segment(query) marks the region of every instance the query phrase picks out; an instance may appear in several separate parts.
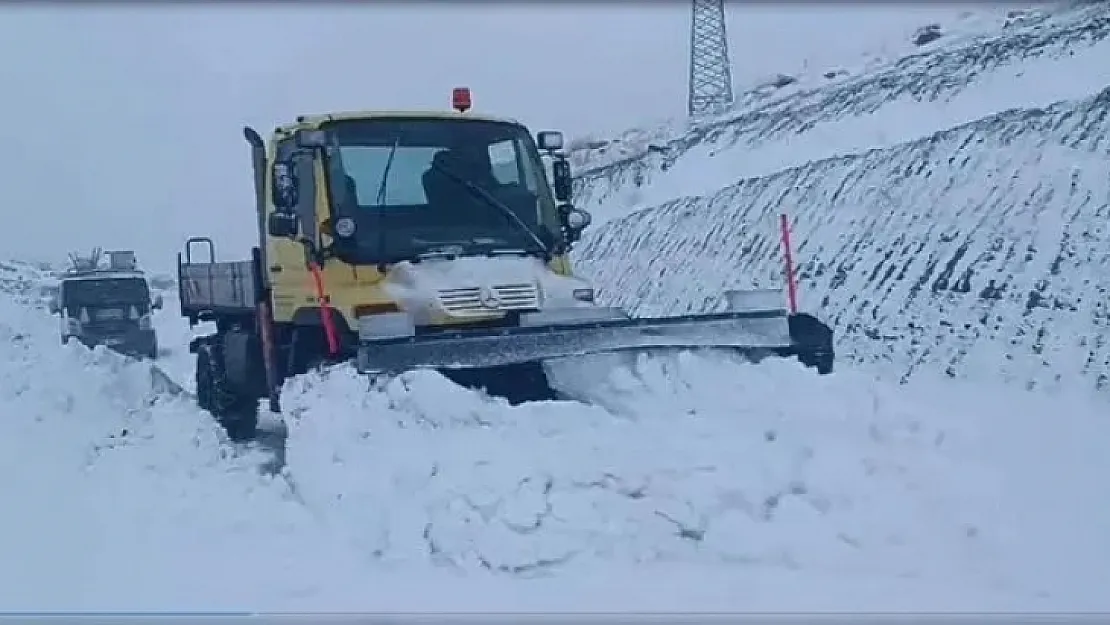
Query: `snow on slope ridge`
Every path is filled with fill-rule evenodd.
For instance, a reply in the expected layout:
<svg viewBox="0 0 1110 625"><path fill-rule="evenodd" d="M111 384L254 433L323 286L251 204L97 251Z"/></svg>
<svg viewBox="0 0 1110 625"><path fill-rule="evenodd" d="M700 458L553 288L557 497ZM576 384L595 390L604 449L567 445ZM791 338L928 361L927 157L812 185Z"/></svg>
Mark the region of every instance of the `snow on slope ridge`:
<svg viewBox="0 0 1110 625"><path fill-rule="evenodd" d="M907 57L878 72L762 105L697 129L650 150L646 155L579 172L575 187L578 204L597 213L601 220L677 197L712 192L739 178L761 175L813 160L896 144L1016 106L1038 106L1064 99L1077 99L1110 84L1110 67L1105 62L1105 39L1110 30L1106 7L1097 5L1065 10L1035 25L1019 28L960 47L944 48Z"/></svg>
<svg viewBox="0 0 1110 625"><path fill-rule="evenodd" d="M1027 384L1105 388L1110 380L1110 303L1110 205L1106 160L1110 145L1110 87L1094 97L1040 109L1012 110L896 147L811 163L769 176L745 180L706 198L685 198L613 222L588 233L575 254L584 270L599 285L602 299L628 307L638 314L674 313L716 308L721 288L739 286L737 278L776 281L780 273L776 239L766 225L784 208L794 214L803 305L835 323L840 353L847 359L889 363L904 377L929 364L957 376L981 368Z"/></svg>
<svg viewBox="0 0 1110 625"><path fill-rule="evenodd" d="M7 294L19 303L36 305L41 303L45 293L43 289L49 283L50 269L44 265L26 263L14 260L0 261L0 296Z"/></svg>

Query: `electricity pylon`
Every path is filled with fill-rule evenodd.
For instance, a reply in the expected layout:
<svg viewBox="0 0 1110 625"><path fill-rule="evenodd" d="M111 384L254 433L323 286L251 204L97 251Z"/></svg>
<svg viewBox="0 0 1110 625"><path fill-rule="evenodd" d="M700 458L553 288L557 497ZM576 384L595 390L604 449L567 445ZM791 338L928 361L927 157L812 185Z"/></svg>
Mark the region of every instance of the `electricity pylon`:
<svg viewBox="0 0 1110 625"><path fill-rule="evenodd" d="M688 116L699 117L724 111L732 105L733 101L731 66L729 57L724 8L724 0L692 0L688 89Z"/></svg>

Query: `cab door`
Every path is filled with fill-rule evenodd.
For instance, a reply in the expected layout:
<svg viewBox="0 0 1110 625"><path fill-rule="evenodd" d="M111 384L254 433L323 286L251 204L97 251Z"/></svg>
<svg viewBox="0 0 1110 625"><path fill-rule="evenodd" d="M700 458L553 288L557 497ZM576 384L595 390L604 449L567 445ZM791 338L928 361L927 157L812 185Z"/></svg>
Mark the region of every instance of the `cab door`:
<svg viewBox="0 0 1110 625"><path fill-rule="evenodd" d="M264 268L271 281L271 295L274 321L278 323L290 323L297 309L315 305L315 300L309 287L311 283L305 261L304 248L299 242L284 238L266 236L266 261L268 266ZM301 157L295 163L299 186L298 204L296 210L300 220L301 236L313 240L317 238L318 223L316 209L318 190L323 191L316 182L316 169L314 159ZM296 149L292 137L276 142L274 160L290 159ZM271 200L270 187L273 183L268 167L264 174L267 215L274 210Z"/></svg>

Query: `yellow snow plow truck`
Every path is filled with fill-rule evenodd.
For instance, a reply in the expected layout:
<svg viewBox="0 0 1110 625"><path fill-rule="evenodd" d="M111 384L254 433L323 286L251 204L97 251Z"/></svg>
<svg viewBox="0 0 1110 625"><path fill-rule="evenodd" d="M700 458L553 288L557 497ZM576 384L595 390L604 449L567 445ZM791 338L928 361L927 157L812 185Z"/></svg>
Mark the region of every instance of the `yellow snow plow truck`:
<svg viewBox="0 0 1110 625"><path fill-rule="evenodd" d="M387 375L424 367L437 369L460 384L483 388L514 403L555 397L545 375L545 361L602 352L714 347L741 351L754 361L769 355L795 357L824 374L833 369L832 329L809 314L788 314L781 291L729 291L730 312L662 318L632 318L621 310L596 304L591 284L573 275L567 254L590 222L590 214L571 205L571 168L562 151L562 134L551 131L533 134L519 122L469 113L469 91L455 89L454 111L341 113L298 117L295 123L276 128L268 143L252 128L243 129L252 154L259 243L247 261L217 262L210 238L191 238L177 260L181 311L191 324L214 322L215 332L193 340L189 350L196 355L197 402L220 422L234 439L254 435L260 399L268 398L271 411L279 411L278 396L283 380L323 364L353 359L360 373Z"/></svg>

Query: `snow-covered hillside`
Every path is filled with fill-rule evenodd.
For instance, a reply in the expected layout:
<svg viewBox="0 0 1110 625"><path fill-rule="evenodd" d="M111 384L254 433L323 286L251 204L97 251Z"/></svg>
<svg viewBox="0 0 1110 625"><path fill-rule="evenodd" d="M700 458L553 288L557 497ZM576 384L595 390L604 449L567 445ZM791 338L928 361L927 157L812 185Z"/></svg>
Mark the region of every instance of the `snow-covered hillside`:
<svg viewBox="0 0 1110 625"><path fill-rule="evenodd" d="M579 261L603 289L603 296L645 314L713 309L723 288L782 281L774 220L781 210L793 216L804 306L836 323L840 353L850 359L883 363L886 370L902 378L926 365L954 375L986 370L1025 384L1105 388L1110 378L1110 314L1106 273L1110 263L1110 186L1106 171L1110 132L1110 89L1110 65L1089 63L1110 51L1101 41L1110 28L1106 4L1066 12L1030 29L989 40L963 52L943 51L897 64L930 69L931 74L887 74L853 87L830 87L770 112L758 110L677 143L671 156L654 156L587 173L581 182L583 202L588 205L614 196L632 178L643 176L646 194L671 195L670 180L693 180L690 196L619 218L589 233L578 251ZM1009 54L1008 76L1022 74L1033 64L1049 63L1066 76L1072 90L1091 89L1092 96L1041 107L1014 107L1019 95L1008 88L993 106L1003 112L889 146L863 151L854 128L870 123L875 133L905 133L917 123L882 115L882 103L902 93L938 93L971 79L985 84L987 71L970 72L989 50L991 66ZM869 110L865 105L879 112L856 118L827 144L832 155L807 163L805 149L793 156L797 141L822 130L817 121ZM752 159L734 170L732 185L717 191L718 179L701 188L692 173L700 169L723 178L729 173L701 152L719 148L717 159ZM800 161L773 173L746 177L745 172L788 163ZM773 152L791 156L787 161L763 162ZM953 59L965 59L969 71L960 73ZM983 107L992 106L984 90L976 100ZM1045 91L1030 92L1025 99L1037 100Z"/></svg>
<svg viewBox="0 0 1110 625"><path fill-rule="evenodd" d="M895 6L838 4L826 6L808 5L801 11L759 5L729 7L730 39L737 107L746 110L878 71L906 56L964 45L974 40L1042 21L1048 14L1045 9L1057 3L957 4L939 3ZM574 134L568 145L572 167L592 169L642 156L650 150L657 150L705 121L693 122L684 116L630 128L622 127L618 134ZM764 33L776 33L770 39Z"/></svg>
<svg viewBox="0 0 1110 625"><path fill-rule="evenodd" d="M1107 35L1110 31L1110 14L1104 2L1041 13L996 32L953 42L821 87L757 102L680 135L647 142L645 153L634 152L615 162L606 154L594 149L574 156L579 163L576 191L579 203L603 220L680 197L709 193L745 177L756 177L815 160L898 144L1014 107L1046 106L1058 100L1083 98L1110 84Z"/></svg>

